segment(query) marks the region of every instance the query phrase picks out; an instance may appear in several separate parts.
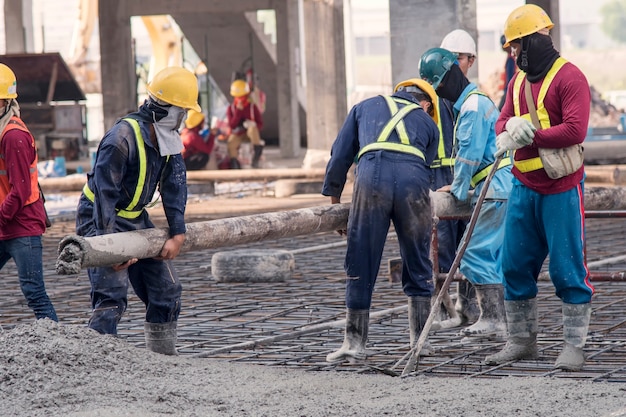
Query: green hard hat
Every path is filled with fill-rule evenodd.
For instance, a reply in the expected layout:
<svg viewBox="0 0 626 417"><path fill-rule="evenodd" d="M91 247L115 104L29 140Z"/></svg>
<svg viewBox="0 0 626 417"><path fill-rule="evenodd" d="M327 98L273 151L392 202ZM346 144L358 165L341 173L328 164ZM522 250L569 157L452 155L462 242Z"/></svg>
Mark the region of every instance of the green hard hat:
<svg viewBox="0 0 626 417"><path fill-rule="evenodd" d="M422 55L420 60L419 67L420 77L430 83L435 90L436 90L445 75L457 60L456 56L454 53L442 48L431 48Z"/></svg>

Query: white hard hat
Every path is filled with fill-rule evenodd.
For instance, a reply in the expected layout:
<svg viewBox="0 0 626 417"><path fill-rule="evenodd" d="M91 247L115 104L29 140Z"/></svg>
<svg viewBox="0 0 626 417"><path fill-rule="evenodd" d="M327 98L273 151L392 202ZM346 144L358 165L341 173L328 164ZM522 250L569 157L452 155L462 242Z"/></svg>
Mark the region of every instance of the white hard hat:
<svg viewBox="0 0 626 417"><path fill-rule="evenodd" d="M448 50L452 52L457 53L469 54L476 57L476 44L474 40L469 33L465 31L460 29L456 29L447 34L443 39L440 47Z"/></svg>

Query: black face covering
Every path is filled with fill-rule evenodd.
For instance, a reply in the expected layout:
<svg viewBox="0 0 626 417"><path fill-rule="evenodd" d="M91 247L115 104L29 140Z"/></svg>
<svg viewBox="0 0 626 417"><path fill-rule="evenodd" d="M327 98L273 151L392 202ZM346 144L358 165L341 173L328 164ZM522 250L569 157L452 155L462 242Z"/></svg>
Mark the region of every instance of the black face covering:
<svg viewBox="0 0 626 417"><path fill-rule="evenodd" d="M442 80L436 91L437 95L450 101L455 102L467 86L469 82L457 64L454 64L446 74Z"/></svg>
<svg viewBox="0 0 626 417"><path fill-rule="evenodd" d="M559 52L555 50L550 36L537 33L534 33L521 39L520 50L516 62L518 67L523 71L527 73L527 77L530 82L536 82L542 79L546 74L559 56Z"/></svg>

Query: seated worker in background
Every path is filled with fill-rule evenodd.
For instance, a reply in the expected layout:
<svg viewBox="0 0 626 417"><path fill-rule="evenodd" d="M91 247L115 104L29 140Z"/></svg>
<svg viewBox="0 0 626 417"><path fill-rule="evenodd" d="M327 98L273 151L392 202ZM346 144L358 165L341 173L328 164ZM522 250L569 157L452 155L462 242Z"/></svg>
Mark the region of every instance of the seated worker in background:
<svg viewBox="0 0 626 417"><path fill-rule="evenodd" d="M181 137L184 148L182 154L184 161L187 170L202 170L207 164L215 144L216 130L212 129L204 136L201 134L204 124L205 117L203 113L190 109L185 122L185 126L181 132Z"/></svg>
<svg viewBox="0 0 626 417"><path fill-rule="evenodd" d="M227 117L231 130L231 134L228 139L228 150L231 169L240 169L241 165L238 159L238 151L239 147L243 141L248 141L252 143L254 150L252 165L253 168L258 168L261 155L263 151L264 143L260 136L260 131L263 126L263 121L260 109L249 99L250 91L248 83L244 80L237 79L231 85L230 95L235 98L227 110Z"/></svg>

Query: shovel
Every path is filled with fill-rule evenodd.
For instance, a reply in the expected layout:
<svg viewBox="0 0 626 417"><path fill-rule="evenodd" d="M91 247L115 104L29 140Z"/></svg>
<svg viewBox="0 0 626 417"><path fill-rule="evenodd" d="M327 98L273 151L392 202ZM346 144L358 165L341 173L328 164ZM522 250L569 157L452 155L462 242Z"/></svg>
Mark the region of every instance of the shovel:
<svg viewBox="0 0 626 417"><path fill-rule="evenodd" d="M492 179L499 166L501 161L506 153L496 157L492 167L486 179L476 204L472 212L467 229L466 237L462 245L458 249L447 276L442 285L428 317L415 346L390 369L398 367L408 356L409 358L402 372L403 377L414 371L417 367L420 352L426 340L435 317L438 315L442 301L449 287L460 264L463 255L468 245L476 223L489 186Z"/></svg>

